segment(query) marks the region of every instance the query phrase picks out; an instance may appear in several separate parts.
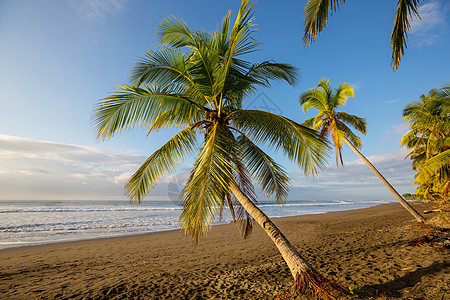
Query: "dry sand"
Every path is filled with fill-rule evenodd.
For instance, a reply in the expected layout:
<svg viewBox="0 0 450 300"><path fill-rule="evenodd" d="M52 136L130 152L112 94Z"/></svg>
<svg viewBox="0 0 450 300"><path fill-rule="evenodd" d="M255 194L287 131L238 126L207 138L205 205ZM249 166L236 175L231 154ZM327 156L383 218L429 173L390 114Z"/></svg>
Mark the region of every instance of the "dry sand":
<svg viewBox="0 0 450 300"><path fill-rule="evenodd" d="M128 237L93 240L0 250L0 299L221 299L272 299L290 287L292 280L289 270L271 241L256 224L252 236L247 240L242 239L235 224L214 226L209 234L196 246L179 231L157 233ZM305 258L324 275L335 280L345 287L353 286L356 290L358 299L450 299L450 254L448 250L440 250L429 245L409 245L410 241L426 233L429 229L417 225L409 214L397 204L387 204L366 209L273 219L280 229ZM420 211L429 208L424 204L415 203Z"/></svg>

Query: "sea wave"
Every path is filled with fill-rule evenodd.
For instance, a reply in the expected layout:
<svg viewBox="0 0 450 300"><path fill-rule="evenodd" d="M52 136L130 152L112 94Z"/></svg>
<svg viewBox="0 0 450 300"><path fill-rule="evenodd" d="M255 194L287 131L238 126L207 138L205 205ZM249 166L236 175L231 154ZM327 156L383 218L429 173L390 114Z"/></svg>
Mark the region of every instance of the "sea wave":
<svg viewBox="0 0 450 300"><path fill-rule="evenodd" d="M182 210L182 207L159 207L139 206L134 207L72 207L52 208L44 207L46 208L41 207L25 208L0 208L0 213L38 213L47 212L51 213L56 212L97 212L110 211L114 212L129 211L163 211Z"/></svg>
<svg viewBox="0 0 450 300"><path fill-rule="evenodd" d="M178 221L172 220L154 220L152 221L147 221L128 223L112 223L106 224L104 223L86 222L54 223L50 224L40 224L24 225L4 227L0 227L0 233L23 232L35 232L58 231L85 230L105 229L122 228L142 228L146 227L151 228L157 226L178 226Z"/></svg>

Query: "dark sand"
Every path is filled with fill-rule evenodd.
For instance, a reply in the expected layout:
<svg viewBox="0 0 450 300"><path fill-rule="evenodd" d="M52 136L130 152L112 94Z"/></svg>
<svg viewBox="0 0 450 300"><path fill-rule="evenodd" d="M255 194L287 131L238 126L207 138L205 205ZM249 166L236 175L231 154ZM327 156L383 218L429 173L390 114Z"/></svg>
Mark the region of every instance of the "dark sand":
<svg viewBox="0 0 450 300"><path fill-rule="evenodd" d="M213 226L211 232L196 246L179 231L175 231L128 237L93 240L0 250L0 299L272 299L290 287L292 280L290 272L272 242L256 224L252 236L247 240L242 239L235 224ZM274 219L280 229L306 259L324 275L335 280L345 287L353 286L359 288L358 299L450 299L450 254L448 250L441 250L429 245L409 245L410 241L426 233L429 229L418 225L399 204L389 204L366 209ZM424 204L415 203L420 212L429 208Z"/></svg>

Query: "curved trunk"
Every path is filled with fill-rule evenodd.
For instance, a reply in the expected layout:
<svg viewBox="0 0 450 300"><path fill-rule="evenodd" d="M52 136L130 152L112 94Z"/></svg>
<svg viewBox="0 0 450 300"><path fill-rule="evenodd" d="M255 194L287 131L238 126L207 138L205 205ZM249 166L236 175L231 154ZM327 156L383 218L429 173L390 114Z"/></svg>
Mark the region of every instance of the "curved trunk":
<svg viewBox="0 0 450 300"><path fill-rule="evenodd" d="M369 167L391 192L394 196L407 211L411 213L418 222L422 222L422 223L426 221L426 219L421 215L407 202L404 199L381 174L367 159L364 155L362 155L354 145L344 137L344 140L349 146Z"/></svg>
<svg viewBox="0 0 450 300"><path fill-rule="evenodd" d="M278 249L289 268L294 278L294 288L296 293L307 293L321 296L327 299L338 299L335 294L343 293L347 293L347 291L334 282L323 277L300 255L276 226L253 202L244 195L236 185L233 185L229 188L236 198L253 219L262 227L272 240Z"/></svg>

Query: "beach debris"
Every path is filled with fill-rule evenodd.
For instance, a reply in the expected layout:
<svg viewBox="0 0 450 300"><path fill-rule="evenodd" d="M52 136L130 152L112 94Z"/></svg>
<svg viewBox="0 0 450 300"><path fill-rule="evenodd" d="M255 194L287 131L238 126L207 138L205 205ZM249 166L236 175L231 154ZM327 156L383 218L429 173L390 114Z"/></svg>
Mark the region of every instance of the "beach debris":
<svg viewBox="0 0 450 300"><path fill-rule="evenodd" d="M442 250L450 249L450 230L446 229L441 229L443 230L434 230L413 240L408 243L408 245L413 246L418 246L427 245L434 246Z"/></svg>
<svg viewBox="0 0 450 300"><path fill-rule="evenodd" d="M427 214L434 212L442 212L442 209L433 209L429 210L426 210L422 213Z"/></svg>

